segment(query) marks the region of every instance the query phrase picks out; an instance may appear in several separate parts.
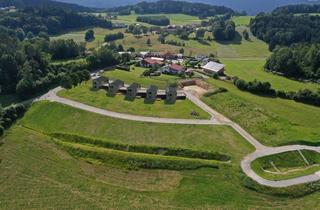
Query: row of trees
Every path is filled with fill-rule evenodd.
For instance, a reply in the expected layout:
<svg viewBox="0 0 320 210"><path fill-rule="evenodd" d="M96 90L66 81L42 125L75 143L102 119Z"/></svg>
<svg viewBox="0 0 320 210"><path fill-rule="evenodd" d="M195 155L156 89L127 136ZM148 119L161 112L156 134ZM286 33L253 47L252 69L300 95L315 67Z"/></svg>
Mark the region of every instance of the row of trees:
<svg viewBox="0 0 320 210"><path fill-rule="evenodd" d="M134 11L138 14L149 14L170 13L180 13L194 16L198 16L202 18L219 15L225 14L230 13L228 14L232 14L236 13L231 9L223 6L217 6L199 3L194 3L183 1L161 0L163 1L151 2L142 2L131 6L119 7L111 9L109 10L113 12L118 12L124 14L130 14L130 11Z"/></svg>
<svg viewBox="0 0 320 210"><path fill-rule="evenodd" d="M120 57L118 53L117 52L118 48L116 46L112 47L113 45L107 46L109 45L106 45L94 51L91 55L87 57L87 60L89 68L94 69L109 66L118 65L120 62Z"/></svg>
<svg viewBox="0 0 320 210"><path fill-rule="evenodd" d="M302 79L320 80L320 44L296 44L290 47L284 47L276 49L273 53L268 59L265 65L266 70L280 73L288 77L292 77Z"/></svg>
<svg viewBox="0 0 320 210"><path fill-rule="evenodd" d="M295 5L289 5L276 8L272 13L275 14L287 13L287 14L291 13L292 14L298 14L315 13L320 13L320 5L316 4L311 5L309 4L299 4Z"/></svg>
<svg viewBox="0 0 320 210"><path fill-rule="evenodd" d="M27 109L24 105L14 105L3 109L0 106L0 138L4 133L5 129L8 129L15 121L23 116Z"/></svg>
<svg viewBox="0 0 320 210"><path fill-rule="evenodd" d="M165 26L170 25L170 19L164 16L138 16L136 20L139 22L142 22L154 25L161 26Z"/></svg>
<svg viewBox="0 0 320 210"><path fill-rule="evenodd" d="M281 46L288 46L294 43L304 42L313 43L320 43L320 16L305 15L283 14L284 13L276 14L269 14L261 13L251 20L250 25L251 32L260 39L268 43L269 45L269 49L272 50L278 45Z"/></svg>
<svg viewBox="0 0 320 210"><path fill-rule="evenodd" d="M107 42L109 42L117 40L122 39L124 38L124 34L122 32L118 32L118 33L109 34L105 35L104 41Z"/></svg>
<svg viewBox="0 0 320 210"><path fill-rule="evenodd" d="M233 21L229 20L223 21L225 20L218 19L212 22L212 33L215 40L220 41L226 41L233 40L236 34L235 25L235 24Z"/></svg>
<svg viewBox="0 0 320 210"><path fill-rule="evenodd" d="M233 81L235 85L236 86L241 90L251 92L251 93L261 95L274 97L278 97L286 99L294 100L298 102L304 103L317 106L320 106L320 89L317 90L319 91L314 92L308 89L298 90L300 91L294 92L292 91L288 92L280 90L277 91L273 89L270 83L268 82L263 82L256 80L255 80L248 82L238 78L234 78Z"/></svg>

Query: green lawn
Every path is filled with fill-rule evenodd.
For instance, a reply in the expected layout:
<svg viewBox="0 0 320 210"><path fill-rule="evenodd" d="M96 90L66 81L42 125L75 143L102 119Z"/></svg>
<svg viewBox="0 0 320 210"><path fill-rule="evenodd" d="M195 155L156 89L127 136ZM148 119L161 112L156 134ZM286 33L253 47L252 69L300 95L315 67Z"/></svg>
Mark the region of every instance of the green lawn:
<svg viewBox="0 0 320 210"><path fill-rule="evenodd" d="M211 96L207 98L203 97L204 102L210 106L239 124L250 133L254 136L262 143L271 146L293 143L319 143L320 135L319 126L320 128L320 108L296 102L295 101L276 98L263 97L239 90L233 84L217 80L210 79L207 81L217 87L223 87L229 90L228 92Z"/></svg>
<svg viewBox="0 0 320 210"><path fill-rule="evenodd" d="M311 174L320 171L320 154L312 151L302 150L301 153L305 157L309 164L306 163L301 155L298 151L288 152L283 153L264 157L256 159L252 164L252 168L262 177L270 180L280 180L293 178L297 177Z"/></svg>
<svg viewBox="0 0 320 210"><path fill-rule="evenodd" d="M125 82L125 84L130 84L134 82L140 83L139 84L143 87L148 87L151 85L155 85L162 89L164 89L169 85L174 83L180 79L182 79L180 77L169 75L162 74L161 76L147 77L141 76L144 71L148 69L145 68L137 67L131 67L130 73L129 71L117 70L117 69L109 71L105 71L104 76L108 77L110 79L119 79Z"/></svg>
<svg viewBox="0 0 320 210"><path fill-rule="evenodd" d="M238 158L243 154L247 153L252 150L251 146L245 141L231 128L227 126L208 126L161 124L137 122L123 120L106 117L96 114L94 114L55 103L41 102L33 105L20 124L49 133L59 132L66 133L70 133L104 139L114 142L129 144L149 145L160 146L185 148L208 151L215 151L223 153L230 154L230 146L239 152L234 155ZM235 148L242 144L242 148ZM47 113L45 118L43 113Z"/></svg>
<svg viewBox="0 0 320 210"><path fill-rule="evenodd" d="M177 100L175 104L166 104L164 100L159 101L155 101L153 104L145 103L143 98L139 99L137 97L134 101L130 101L126 100L124 95L117 95L113 97L107 96L105 90L93 91L91 89L91 81L84 84L78 86L70 90L63 90L58 93L58 95L67 98L100 108L122 113L126 113L136 115L148 116L157 117L174 118L193 119L197 118L200 119L209 119L210 115L204 111L188 100ZM199 116L194 116L190 114L194 111L199 112Z"/></svg>
<svg viewBox="0 0 320 210"><path fill-rule="evenodd" d="M298 198L286 198L278 194L274 196L261 193L245 188L241 181L239 170L239 162L242 157L254 149L229 128L212 126L174 126L145 123L139 123L108 118L92 114L59 104L46 102L41 102L33 105L24 118L6 134L2 140L4 144L0 146L0 196L1 208L6 209L151 209L249 209L268 209L272 208L283 209L311 209L318 205L319 192ZM57 130L62 131L79 133L85 135L95 135L104 138L113 138L121 142L171 146L187 147L197 149L228 151L232 158L233 163L228 167L222 167L218 169L207 169L183 171L151 170L126 170L99 164L93 164L91 160L75 159L54 143L51 138L38 132L18 126L20 124L48 132ZM289 188L294 191L301 188ZM159 132L159 130L166 130L166 132ZM227 129L220 132L219 129Z"/></svg>
<svg viewBox="0 0 320 210"><path fill-rule="evenodd" d="M271 83L273 88L277 90L294 91L307 88L313 90L317 90L320 86L319 84L313 83L305 83L296 81L277 75L264 71L265 60L241 60L227 59L223 59L220 61L226 65L226 74L230 76L236 76L247 81L251 81L255 79L262 81L267 81Z"/></svg>
<svg viewBox="0 0 320 210"><path fill-rule="evenodd" d="M237 27L238 26L243 25L248 26L250 23L251 18L254 18L254 16L234 16L233 18L232 16L232 21L234 21Z"/></svg>
<svg viewBox="0 0 320 210"><path fill-rule="evenodd" d="M93 41L89 42L86 43L87 50L88 49L95 48L101 46L104 42L104 38L106 34L115 33L119 32L120 31L124 32L124 29L115 29L113 30L101 28L92 28L94 31L95 38ZM77 42L85 42L85 34L88 29L84 29L86 30L80 30L68 32L68 33L57 36L52 37L50 38L51 40L60 39L72 39Z"/></svg>

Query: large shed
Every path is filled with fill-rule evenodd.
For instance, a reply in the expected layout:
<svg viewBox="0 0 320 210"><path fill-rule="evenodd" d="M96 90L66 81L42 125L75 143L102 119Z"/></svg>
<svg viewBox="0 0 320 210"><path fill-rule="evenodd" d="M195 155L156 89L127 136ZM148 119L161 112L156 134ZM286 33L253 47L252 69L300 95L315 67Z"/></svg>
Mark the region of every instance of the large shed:
<svg viewBox="0 0 320 210"><path fill-rule="evenodd" d="M215 62L211 61L206 64L207 65L202 66L203 71L210 74L218 74L220 75L224 73L225 69L225 65Z"/></svg>
<svg viewBox="0 0 320 210"><path fill-rule="evenodd" d="M166 102L168 103L172 103L173 105L176 101L177 97L177 88L175 87L167 87L166 92Z"/></svg>

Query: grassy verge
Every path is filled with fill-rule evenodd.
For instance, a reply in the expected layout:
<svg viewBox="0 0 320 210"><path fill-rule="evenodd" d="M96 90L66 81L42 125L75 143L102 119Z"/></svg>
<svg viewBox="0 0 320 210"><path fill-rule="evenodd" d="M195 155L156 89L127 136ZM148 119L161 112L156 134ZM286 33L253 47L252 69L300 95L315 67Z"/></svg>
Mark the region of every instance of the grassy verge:
<svg viewBox="0 0 320 210"><path fill-rule="evenodd" d="M283 153L275 155L268 156L257 159L252 163L252 167L256 172L258 174L264 178L271 180L283 180L311 174L316 172L320 170L320 154L316 152L304 150L301 152L308 162L307 164L303 158L298 151L288 152Z"/></svg>

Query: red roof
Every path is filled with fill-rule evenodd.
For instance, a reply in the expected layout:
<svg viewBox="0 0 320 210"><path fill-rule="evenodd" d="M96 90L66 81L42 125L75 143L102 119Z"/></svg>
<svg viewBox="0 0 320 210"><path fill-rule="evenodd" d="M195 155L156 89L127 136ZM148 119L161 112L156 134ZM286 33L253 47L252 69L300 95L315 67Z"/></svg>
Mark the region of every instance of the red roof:
<svg viewBox="0 0 320 210"><path fill-rule="evenodd" d="M170 70L177 71L183 71L186 69L184 67L177 64L173 64L170 66Z"/></svg>
<svg viewBox="0 0 320 210"><path fill-rule="evenodd" d="M149 58L145 58L144 61L145 62L151 65L156 64L162 65L163 63L163 62Z"/></svg>

